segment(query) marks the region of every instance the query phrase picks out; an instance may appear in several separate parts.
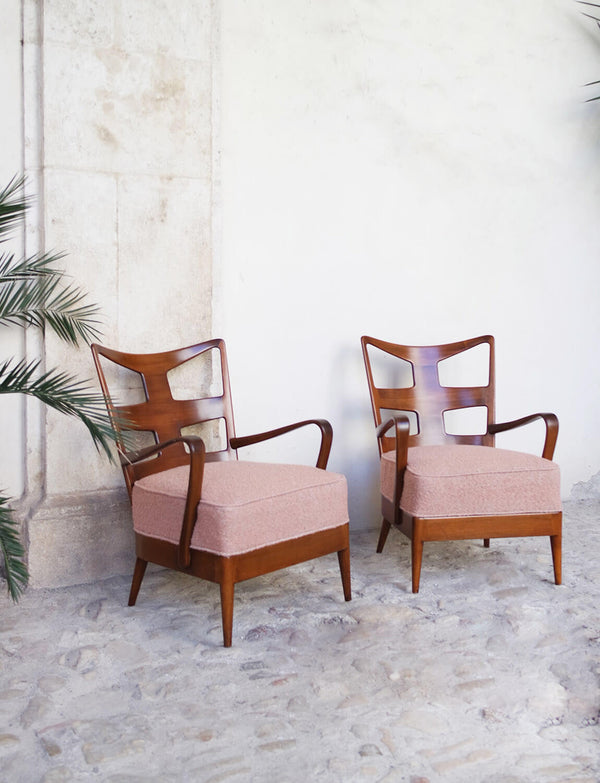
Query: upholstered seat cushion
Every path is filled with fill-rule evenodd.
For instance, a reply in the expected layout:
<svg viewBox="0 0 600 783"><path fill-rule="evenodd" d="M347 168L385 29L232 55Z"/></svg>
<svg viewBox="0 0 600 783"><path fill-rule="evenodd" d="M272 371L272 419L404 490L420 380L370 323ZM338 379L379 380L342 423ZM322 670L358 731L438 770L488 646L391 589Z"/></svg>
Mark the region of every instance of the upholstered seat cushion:
<svg viewBox="0 0 600 783"><path fill-rule="evenodd" d="M551 461L530 454L483 446L459 445L421 446L409 448L400 507L414 517L444 517L538 513L552 513L561 511L559 466ZM395 451L384 453L381 460L381 493L388 499L393 499L395 464Z"/></svg>
<svg viewBox="0 0 600 783"><path fill-rule="evenodd" d="M226 556L239 554L282 541L286 541L322 530L339 526L348 522L347 492L346 478L342 475L308 466L233 461L211 462L205 465L201 499L190 547ZM133 487L132 506L134 530L138 533L175 543L179 542L188 484L188 468L184 466L148 476L137 481Z"/></svg>

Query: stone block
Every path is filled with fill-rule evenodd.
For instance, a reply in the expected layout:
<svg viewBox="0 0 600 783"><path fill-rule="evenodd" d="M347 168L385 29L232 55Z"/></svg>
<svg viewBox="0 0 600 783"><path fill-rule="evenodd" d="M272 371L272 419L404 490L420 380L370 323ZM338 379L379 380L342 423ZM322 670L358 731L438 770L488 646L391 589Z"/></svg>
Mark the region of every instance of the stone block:
<svg viewBox="0 0 600 783"><path fill-rule="evenodd" d="M128 500L125 489L56 496L43 502L33 514L28 522L30 586L34 588L53 588L93 582L114 576L132 573L135 560L135 547Z"/></svg>

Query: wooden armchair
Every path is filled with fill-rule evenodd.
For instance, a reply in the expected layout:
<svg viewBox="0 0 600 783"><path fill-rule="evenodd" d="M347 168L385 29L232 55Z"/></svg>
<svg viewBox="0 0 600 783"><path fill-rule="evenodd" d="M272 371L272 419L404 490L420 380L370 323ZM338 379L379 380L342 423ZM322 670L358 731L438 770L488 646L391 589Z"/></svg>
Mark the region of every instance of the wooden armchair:
<svg viewBox="0 0 600 783"><path fill-rule="evenodd" d="M558 433L558 419L553 413L540 413L506 423L495 423L495 382L494 337L486 336L440 346L403 346L365 336L361 339L380 454L383 521L377 551L382 551L391 526L395 526L411 539L413 593L418 593L424 541L482 538L487 547L491 537L550 536L555 582L561 584L562 519L559 468L552 460ZM482 345L489 347L488 381L482 386L451 387L440 384L440 362ZM538 418L545 422L546 434L542 457L494 447L494 434L530 423ZM486 424L481 434L467 435L448 434L445 422L447 414L458 409L486 408ZM406 381L397 388L378 387L375 383L372 360L379 352L404 366ZM409 415L416 416L416 427L412 433Z"/></svg>
<svg viewBox="0 0 600 783"><path fill-rule="evenodd" d="M338 556L345 600L351 600L347 491L345 476L325 471L332 442L332 427L326 420L308 420L242 438L235 435L226 351L224 341L216 339L177 350L140 355L121 352L93 344L92 354L115 431L124 476L131 502L137 557L128 604L134 606L148 561L220 584L224 646L231 646L232 636L234 585L238 582L336 551ZM316 467L239 461L236 450L309 425L319 427L321 439ZM219 392L192 399L174 399L169 381L170 372L208 351L220 359ZM137 373L142 382L144 401L118 406L111 398L107 378L110 362ZM201 422L224 425L221 447L207 449L204 439L187 432ZM126 430L152 433L152 445L134 451L127 442Z"/></svg>

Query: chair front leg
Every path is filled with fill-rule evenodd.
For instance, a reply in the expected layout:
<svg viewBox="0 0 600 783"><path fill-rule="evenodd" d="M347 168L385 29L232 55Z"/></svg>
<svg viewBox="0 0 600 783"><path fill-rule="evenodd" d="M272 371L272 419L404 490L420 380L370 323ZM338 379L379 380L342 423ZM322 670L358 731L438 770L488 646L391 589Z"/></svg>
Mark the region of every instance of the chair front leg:
<svg viewBox="0 0 600 783"><path fill-rule="evenodd" d="M411 552L412 570L412 593L419 593L420 576L421 572L423 549L423 541L421 537L420 525L418 520L414 519L412 527Z"/></svg>
<svg viewBox="0 0 600 783"><path fill-rule="evenodd" d="M231 568L226 565L220 581L220 591L222 620L224 647L231 647L232 643L233 610L235 585Z"/></svg>
<svg viewBox="0 0 600 783"><path fill-rule="evenodd" d="M350 561L350 551L348 546L347 548L337 552L343 587L344 597L346 601L350 601L352 597L351 594L351 584Z"/></svg>
<svg viewBox="0 0 600 783"><path fill-rule="evenodd" d="M550 541L552 553L554 575L555 577L555 584L559 586L562 582L562 534L558 534L550 536Z"/></svg>

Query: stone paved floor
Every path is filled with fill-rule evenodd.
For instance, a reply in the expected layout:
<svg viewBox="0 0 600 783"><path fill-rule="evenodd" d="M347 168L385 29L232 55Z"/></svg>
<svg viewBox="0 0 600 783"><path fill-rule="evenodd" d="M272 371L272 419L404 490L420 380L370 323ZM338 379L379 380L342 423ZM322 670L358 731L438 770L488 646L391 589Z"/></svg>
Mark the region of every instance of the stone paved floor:
<svg viewBox="0 0 600 783"><path fill-rule="evenodd" d="M405 781L411 783L597 783L600 779L600 527L600 502L569 502L565 514L564 586L553 586L548 539L494 541L488 551L478 541L426 544L420 595L409 592L409 553L407 541L393 530L383 555L374 554L375 533L353 536L353 602L344 604L335 555L237 586L233 648L222 649L217 586L150 567L135 608L126 607L129 578L117 578L77 588L28 592L17 607L2 597L0 640L0 781L53 781L200 781L206 783L253 781Z"/></svg>

